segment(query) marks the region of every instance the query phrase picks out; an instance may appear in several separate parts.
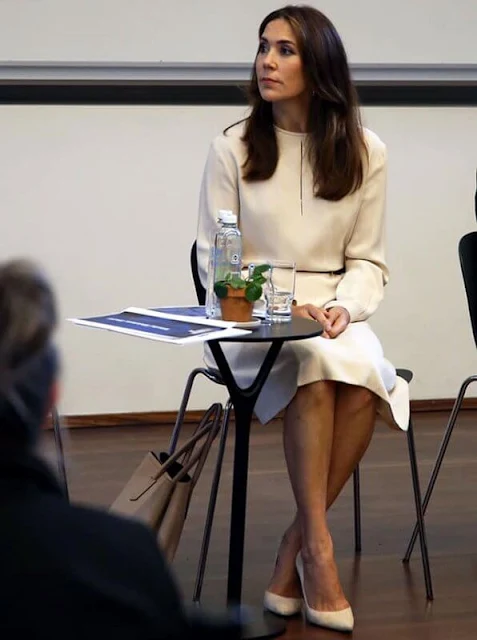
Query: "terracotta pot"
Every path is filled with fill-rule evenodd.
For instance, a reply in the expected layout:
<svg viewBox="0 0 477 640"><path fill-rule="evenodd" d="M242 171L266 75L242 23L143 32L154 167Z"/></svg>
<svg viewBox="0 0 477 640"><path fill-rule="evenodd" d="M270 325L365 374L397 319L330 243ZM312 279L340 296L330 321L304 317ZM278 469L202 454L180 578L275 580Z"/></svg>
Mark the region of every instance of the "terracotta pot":
<svg viewBox="0 0 477 640"><path fill-rule="evenodd" d="M245 289L234 289L227 285L228 295L220 300L222 320L240 322L247 322L252 319L253 307L253 303L247 300L245 296Z"/></svg>

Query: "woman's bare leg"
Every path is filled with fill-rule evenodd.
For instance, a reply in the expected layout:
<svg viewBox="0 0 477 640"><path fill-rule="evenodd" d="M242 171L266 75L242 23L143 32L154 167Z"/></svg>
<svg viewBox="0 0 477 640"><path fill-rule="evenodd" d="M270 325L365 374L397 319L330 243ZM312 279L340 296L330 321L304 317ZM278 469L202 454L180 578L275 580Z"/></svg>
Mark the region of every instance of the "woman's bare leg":
<svg viewBox="0 0 477 640"><path fill-rule="evenodd" d="M369 444L374 428L377 400L376 396L366 389L340 383L313 383L317 385L328 384L328 392L320 390L312 400L304 398L298 399L301 422L315 424L318 414L322 419L314 429L327 428L323 426L328 421L328 429L332 435L331 449L327 465L326 510L333 503L364 454ZM295 567L295 558L302 545L302 539L299 512L283 536L274 573L268 587L270 591L287 597L299 597L301 590ZM296 428L289 424L290 420L295 418L293 400L287 412L284 433L285 449L287 453L288 440L294 435L290 430ZM314 395L314 385L308 385L310 389L304 393ZM316 406L320 399L324 401L323 406ZM332 556L332 543L327 554ZM333 401L329 395L334 395L334 405L332 410ZM332 581L337 582L337 573ZM333 420L330 428L331 415ZM319 436L315 433L315 439Z"/></svg>

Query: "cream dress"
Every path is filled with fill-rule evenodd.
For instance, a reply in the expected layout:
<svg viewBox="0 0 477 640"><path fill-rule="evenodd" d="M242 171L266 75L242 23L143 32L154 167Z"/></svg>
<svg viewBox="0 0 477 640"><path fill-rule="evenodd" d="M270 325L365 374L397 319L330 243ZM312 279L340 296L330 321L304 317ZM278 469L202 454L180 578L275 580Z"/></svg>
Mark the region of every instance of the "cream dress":
<svg viewBox="0 0 477 640"><path fill-rule="evenodd" d="M275 127L279 153L279 161L274 175L268 180L250 183L244 181L241 176L246 150L242 141L243 123L214 139L210 149L201 186L197 240L199 272L202 285L206 285L209 245L217 225L216 221L218 209L229 209L237 213L243 241L243 265L267 259L295 259L297 266L295 297L299 305L309 303L322 307L343 306L350 312L351 324L335 340L318 337L296 342L285 343L256 404L255 413L262 423L267 422L290 403L299 386L322 380L338 381L367 388L380 398L380 412L390 426L407 429L409 417L409 395L407 382L396 376L395 369L385 358L380 342L366 321L376 310L383 296L383 290L389 276L385 262L384 219L386 188L386 147L375 133L364 130L369 156L362 188L335 203L313 196L313 178L306 151L306 134L288 132ZM269 345L230 343L222 347L238 383L245 387L253 381ZM215 366L210 351L206 348L205 359L207 366ZM332 275L320 272L338 271L345 267L345 275Z"/></svg>

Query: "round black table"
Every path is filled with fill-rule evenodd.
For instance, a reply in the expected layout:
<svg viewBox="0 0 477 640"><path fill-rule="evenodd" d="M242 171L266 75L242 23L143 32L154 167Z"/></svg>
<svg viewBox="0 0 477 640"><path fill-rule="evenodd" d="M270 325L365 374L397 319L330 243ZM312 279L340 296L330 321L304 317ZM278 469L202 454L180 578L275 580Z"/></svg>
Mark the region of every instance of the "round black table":
<svg viewBox="0 0 477 640"><path fill-rule="evenodd" d="M321 335L322 331L321 325L315 321L302 318L293 318L291 322L263 325L248 334L220 340L213 340L208 342L220 373L229 393L235 412L235 428L236 432L235 443L231 513L231 528L230 532L227 595L227 604L232 605L241 605L245 530L250 430L254 408L260 392L283 345L287 341L301 340ZM255 379L247 389L239 387L224 355L221 346L221 342L237 342L244 343L269 342L270 346ZM245 629L244 639L278 637L285 629L284 621L276 616L261 611L253 615L252 623Z"/></svg>

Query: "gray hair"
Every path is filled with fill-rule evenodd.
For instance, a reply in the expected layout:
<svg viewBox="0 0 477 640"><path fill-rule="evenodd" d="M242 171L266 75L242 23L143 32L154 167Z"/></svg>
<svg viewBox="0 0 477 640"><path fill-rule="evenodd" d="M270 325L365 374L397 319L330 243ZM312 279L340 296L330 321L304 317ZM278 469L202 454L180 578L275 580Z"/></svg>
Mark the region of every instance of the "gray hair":
<svg viewBox="0 0 477 640"><path fill-rule="evenodd" d="M45 417L52 385L57 373L57 355L52 339L57 322L57 315L55 297L47 278L35 264L26 260L13 260L0 265L0 436L3 441L10 442L23 446L29 446L36 441L41 424Z"/></svg>

